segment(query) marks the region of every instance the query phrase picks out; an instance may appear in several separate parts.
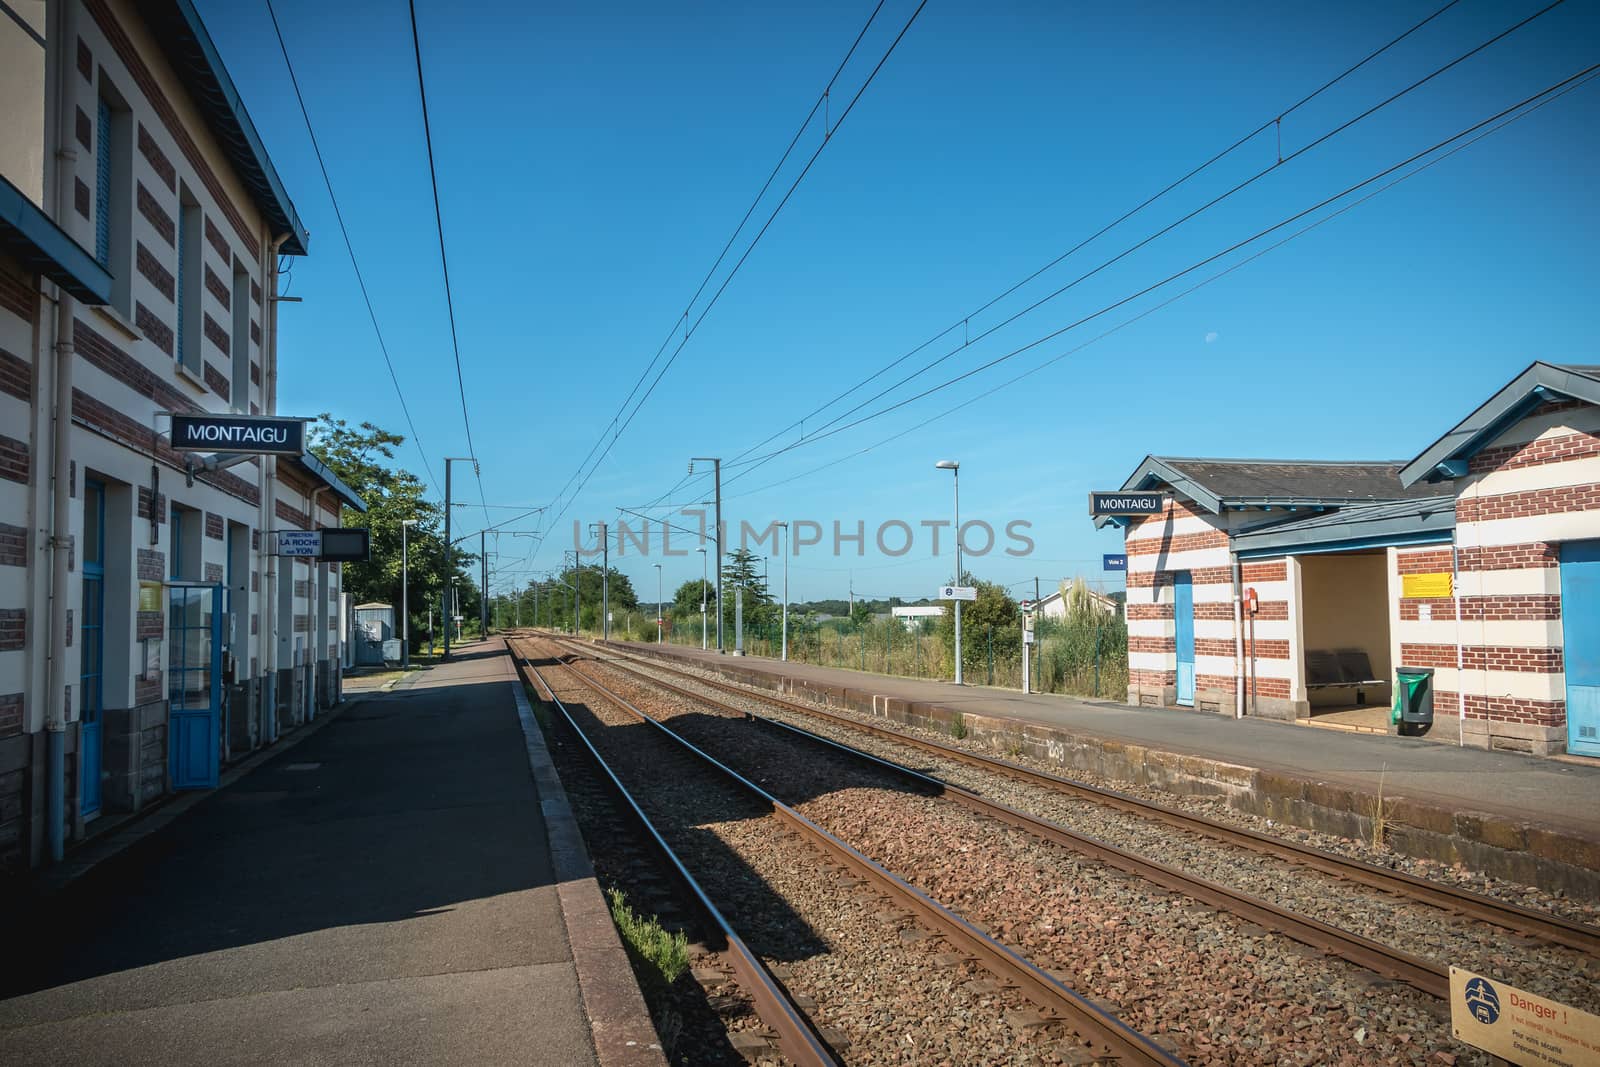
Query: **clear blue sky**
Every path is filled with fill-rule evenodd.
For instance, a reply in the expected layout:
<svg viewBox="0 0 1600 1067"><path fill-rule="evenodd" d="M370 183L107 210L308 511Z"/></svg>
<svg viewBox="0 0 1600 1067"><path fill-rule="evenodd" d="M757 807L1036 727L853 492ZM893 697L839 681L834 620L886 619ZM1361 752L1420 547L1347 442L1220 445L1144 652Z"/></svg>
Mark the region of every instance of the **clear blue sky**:
<svg viewBox="0 0 1600 1067"><path fill-rule="evenodd" d="M812 519L830 534L791 563L792 596L923 595L950 574L921 529L910 555L886 559L870 542L880 522L948 519L951 483L935 459L962 461L962 519L1032 522L1033 556L970 560L978 575L1007 583L1099 573L1099 556L1121 545L1085 517L1087 491L1119 485L1144 454L1408 459L1531 360L1598 362L1600 212L1594 196L1600 85L1588 85L1257 261L1041 371L924 427L918 424L1186 289L1164 288L962 384L728 480L726 514L733 523ZM965 315L1441 5L1430 3L976 4L932 0L643 409L530 561L531 538L499 538L505 581L558 565L575 521L610 520L678 484L690 456L734 456ZM871 11L871 4L472 4L418 0L422 45L472 429L489 504L547 504L602 433ZM412 470L467 451L448 335L406 5L278 0L279 18L420 437L400 457ZM1082 318L1599 60L1600 4L1574 0L885 398L904 396ZM313 239L281 316L281 408L405 429L262 2L199 0L200 9ZM1544 5L1467 0L1281 124L1289 153ZM1276 160L1271 131L970 324L976 334ZM917 5L889 0L834 92L834 118ZM866 555L831 556L832 521L869 530ZM614 559L651 596L656 559ZM667 561L667 589L700 571L694 556ZM818 473L805 473L896 434L895 440ZM483 510L459 509L457 530L478 529ZM803 162L822 136L814 124L797 149ZM1259 248L1258 244L1190 278L1189 285ZM463 466L457 498L479 500Z"/></svg>

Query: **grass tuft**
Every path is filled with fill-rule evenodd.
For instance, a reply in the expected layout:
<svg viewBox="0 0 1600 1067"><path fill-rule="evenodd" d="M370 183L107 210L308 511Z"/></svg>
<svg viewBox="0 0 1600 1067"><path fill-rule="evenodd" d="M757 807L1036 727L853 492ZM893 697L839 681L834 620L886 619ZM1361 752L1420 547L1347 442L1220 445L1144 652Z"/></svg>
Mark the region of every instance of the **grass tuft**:
<svg viewBox="0 0 1600 1067"><path fill-rule="evenodd" d="M682 932L672 932L663 928L655 918L638 915L627 903L625 893L614 887L606 890L614 923L643 980L663 990L677 980L689 967L687 939Z"/></svg>
<svg viewBox="0 0 1600 1067"><path fill-rule="evenodd" d="M966 738L968 734L968 730L963 712L955 711L952 716L949 726L949 733L952 738L959 740Z"/></svg>

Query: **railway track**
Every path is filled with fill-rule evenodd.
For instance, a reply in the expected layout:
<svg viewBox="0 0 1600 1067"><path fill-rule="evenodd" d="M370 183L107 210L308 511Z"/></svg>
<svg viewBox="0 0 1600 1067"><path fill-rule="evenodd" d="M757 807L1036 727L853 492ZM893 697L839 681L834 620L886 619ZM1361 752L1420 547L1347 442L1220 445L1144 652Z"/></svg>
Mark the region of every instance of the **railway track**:
<svg viewBox="0 0 1600 1067"><path fill-rule="evenodd" d="M647 651L630 649L625 655L608 646L605 653L611 658L647 659L649 667L695 685L762 702L848 730L855 731L1066 796L1120 811L1178 830L1278 859L1293 865L1412 902L1430 905L1457 918L1485 923L1519 935L1600 958L1600 929L1452 886L1445 885L1269 835L1219 822L1151 801L833 713L807 703L686 671ZM596 655L594 648L578 645L586 655ZM671 684L652 676L654 684Z"/></svg>
<svg viewBox="0 0 1600 1067"><path fill-rule="evenodd" d="M1354 964L1384 978L1400 981L1441 999L1449 994L1448 968L1294 912L1072 830L955 785L776 720L764 719L764 723L807 741L863 761L920 786L937 791L941 796L996 822L1065 847L1172 892L1179 893L1208 906L1231 913L1248 922ZM645 683L732 714L753 717L751 712L638 671L609 657L602 662ZM587 649L576 653L587 659L597 658Z"/></svg>
<svg viewBox="0 0 1600 1067"><path fill-rule="evenodd" d="M962 918L681 737L572 662L558 659L566 673L610 705L664 738L769 810L784 826L827 857L830 863L913 917L917 923L993 975L1000 988L1013 990L1037 1007L1045 1024L1058 1023L1077 1037L1082 1055L1125 1064L1176 1064L1184 1061ZM677 855L591 739L519 642L518 660L539 693L559 711L652 838L716 926L738 950L739 980L775 1033L775 1044L794 1063L838 1063L834 1051L821 1039L802 1006L741 939L711 897Z"/></svg>

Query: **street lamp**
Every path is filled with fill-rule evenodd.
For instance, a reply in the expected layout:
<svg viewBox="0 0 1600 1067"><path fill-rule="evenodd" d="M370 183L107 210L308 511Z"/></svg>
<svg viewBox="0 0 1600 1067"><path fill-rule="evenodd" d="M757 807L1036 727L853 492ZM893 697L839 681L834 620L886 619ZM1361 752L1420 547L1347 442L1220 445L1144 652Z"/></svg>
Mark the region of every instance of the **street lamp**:
<svg viewBox="0 0 1600 1067"><path fill-rule="evenodd" d="M703 571L701 612L702 616L702 650L706 651L708 647L707 608L707 592L708 580L706 575L707 561L707 550L703 545L695 550L702 555Z"/></svg>
<svg viewBox="0 0 1600 1067"><path fill-rule="evenodd" d="M417 519L405 519L401 521L402 540L402 669L409 669L409 619L408 596L408 553L407 528L417 523Z"/></svg>
<svg viewBox="0 0 1600 1067"><path fill-rule="evenodd" d="M954 460L940 460L935 465L937 469L950 470L953 476L955 512L955 535L956 557L955 584L959 586L962 581L962 549L959 513L959 462ZM962 654L962 601L958 598L954 602L954 623L955 653L954 684L959 685L964 684Z"/></svg>
<svg viewBox="0 0 1600 1067"><path fill-rule="evenodd" d="M655 563L654 566L658 573L658 609L657 613L658 645L664 643L663 606L662 567L662 563Z"/></svg>
<svg viewBox="0 0 1600 1067"><path fill-rule="evenodd" d="M788 567L788 545L789 525L786 521L775 524L784 530L784 581L782 619L782 641L781 660L787 662L787 611L789 598Z"/></svg>

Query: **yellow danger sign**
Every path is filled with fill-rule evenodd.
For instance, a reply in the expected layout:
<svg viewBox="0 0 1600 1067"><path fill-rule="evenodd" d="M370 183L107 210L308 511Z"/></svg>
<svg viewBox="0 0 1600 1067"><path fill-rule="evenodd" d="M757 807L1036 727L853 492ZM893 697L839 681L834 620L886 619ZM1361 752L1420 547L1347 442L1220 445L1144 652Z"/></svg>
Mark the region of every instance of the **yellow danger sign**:
<svg viewBox="0 0 1600 1067"><path fill-rule="evenodd" d="M1455 1038L1518 1065L1555 1065L1559 1067L1578 1067L1600 1063L1600 1016L1583 1012L1492 979L1451 966L1450 971L1450 1003L1452 1028Z"/></svg>
<svg viewBox="0 0 1600 1067"><path fill-rule="evenodd" d="M1402 575L1402 598L1447 598L1453 595L1452 573L1448 572Z"/></svg>

